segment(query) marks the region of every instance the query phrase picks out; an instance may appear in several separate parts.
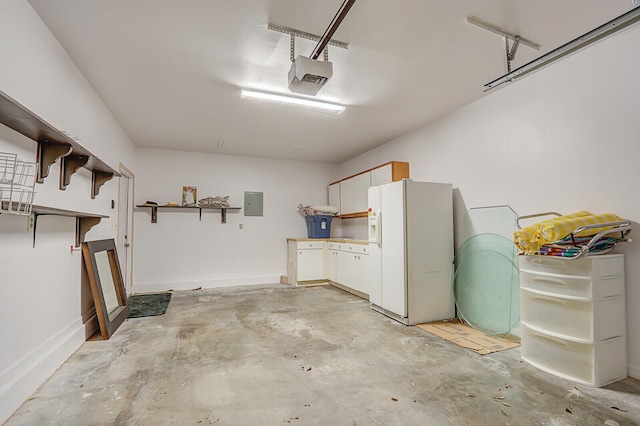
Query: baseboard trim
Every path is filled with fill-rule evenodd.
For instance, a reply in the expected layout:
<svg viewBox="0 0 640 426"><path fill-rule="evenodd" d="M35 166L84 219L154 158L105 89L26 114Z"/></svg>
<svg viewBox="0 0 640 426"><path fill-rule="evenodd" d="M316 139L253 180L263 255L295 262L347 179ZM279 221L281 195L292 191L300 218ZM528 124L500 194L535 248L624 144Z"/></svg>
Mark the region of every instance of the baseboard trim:
<svg viewBox="0 0 640 426"><path fill-rule="evenodd" d="M0 373L0 424L7 420L20 405L48 379L82 344L85 340L85 332L81 317L79 317L62 329L12 364Z"/></svg>
<svg viewBox="0 0 640 426"><path fill-rule="evenodd" d="M638 379L640 379L640 367L633 365L629 365L628 368L628 375L633 378Z"/></svg>
<svg viewBox="0 0 640 426"><path fill-rule="evenodd" d="M333 286L342 290L348 292L364 299L369 302L369 295L367 294L341 284L333 281L329 281L329 283Z"/></svg>
<svg viewBox="0 0 640 426"><path fill-rule="evenodd" d="M156 278L145 280L134 280L132 289L134 293L145 293L175 290L190 290L198 288L220 288L247 285L258 285L279 283L282 272L274 272L270 273L246 274L224 274L209 276L181 277L168 277Z"/></svg>

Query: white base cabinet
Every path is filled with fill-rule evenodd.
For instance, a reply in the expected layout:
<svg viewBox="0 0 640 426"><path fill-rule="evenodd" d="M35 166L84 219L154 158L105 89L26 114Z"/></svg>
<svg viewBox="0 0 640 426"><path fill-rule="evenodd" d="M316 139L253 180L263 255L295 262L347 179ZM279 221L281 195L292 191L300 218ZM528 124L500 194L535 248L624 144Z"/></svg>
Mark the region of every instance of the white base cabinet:
<svg viewBox="0 0 640 426"><path fill-rule="evenodd" d="M288 245L288 267L287 273L290 285L297 286L308 284L316 284L320 280L326 280L325 265L325 241L293 240L289 240Z"/></svg>
<svg viewBox="0 0 640 426"><path fill-rule="evenodd" d="M369 269L368 265L369 259L368 253L369 249L368 243L342 242L328 240L288 239L288 264L287 273L289 282L293 287L329 283L364 298L368 299L369 291Z"/></svg>
<svg viewBox="0 0 640 426"><path fill-rule="evenodd" d="M327 279L334 282L337 281L338 252L338 251L332 248L332 243L328 243L327 258Z"/></svg>
<svg viewBox="0 0 640 426"><path fill-rule="evenodd" d="M624 255L603 255L570 260L545 256L520 256L521 318L521 358L532 365L555 375L584 384L600 387L627 377L627 356L624 261Z"/></svg>
<svg viewBox="0 0 640 426"><path fill-rule="evenodd" d="M364 244L348 243L328 242L328 249L329 257L333 256L336 260L336 268L335 279L329 276L330 281L349 291L362 297L368 298L369 292L368 279L368 266L369 258L368 254L369 246Z"/></svg>

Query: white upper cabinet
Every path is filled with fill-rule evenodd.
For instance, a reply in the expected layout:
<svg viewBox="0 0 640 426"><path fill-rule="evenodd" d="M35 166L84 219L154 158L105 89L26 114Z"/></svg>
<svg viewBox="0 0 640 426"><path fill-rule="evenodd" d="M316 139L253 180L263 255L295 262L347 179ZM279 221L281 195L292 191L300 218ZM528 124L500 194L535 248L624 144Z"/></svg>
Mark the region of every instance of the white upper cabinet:
<svg viewBox="0 0 640 426"><path fill-rule="evenodd" d="M371 186L376 186L392 182L393 175L392 174L392 164L390 163L378 168L371 170L370 183Z"/></svg>
<svg viewBox="0 0 640 426"><path fill-rule="evenodd" d="M370 185L370 172L366 172L358 175L352 178L354 183L353 187L354 207L354 212L366 212L368 208L368 189Z"/></svg>
<svg viewBox="0 0 640 426"><path fill-rule="evenodd" d="M352 214L358 212L363 212L367 211L368 199L368 189L370 185L370 172L366 172L341 181L340 184L340 214Z"/></svg>
<svg viewBox="0 0 640 426"><path fill-rule="evenodd" d="M347 179L340 182L340 209L341 215L347 214L355 212L354 186L354 181L351 177L351 179Z"/></svg>
<svg viewBox="0 0 640 426"><path fill-rule="evenodd" d="M392 161L329 185L329 205L337 206L340 209L338 214L344 218L366 217L368 206L368 188L371 186L376 186L400 180L404 178L409 178L409 163L403 162Z"/></svg>
<svg viewBox="0 0 640 426"><path fill-rule="evenodd" d="M337 207L339 208L338 215L341 214L340 207L341 207L340 192L340 182L339 182L329 185L328 190L328 205Z"/></svg>

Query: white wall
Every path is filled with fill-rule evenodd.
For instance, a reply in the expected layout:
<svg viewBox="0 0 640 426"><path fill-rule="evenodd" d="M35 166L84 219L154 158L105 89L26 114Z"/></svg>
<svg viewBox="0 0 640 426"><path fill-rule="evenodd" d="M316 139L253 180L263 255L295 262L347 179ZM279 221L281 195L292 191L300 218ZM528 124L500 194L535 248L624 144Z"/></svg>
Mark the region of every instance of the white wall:
<svg viewBox="0 0 640 426"><path fill-rule="evenodd" d="M509 204L520 214L552 210L567 212L586 208L595 212L611 211L639 223L640 204L633 188L640 176L637 168L640 88L636 81L640 66L634 53L640 41L640 29L630 30L498 91L437 121L352 160L342 166L145 149L134 150L133 145L26 0L3 0L0 22L0 42L0 89L57 127L83 139L79 142L114 168L121 162L136 173L136 203L178 201L182 185L198 185L198 198L210 195L229 195L233 205L242 206L244 190L264 192L264 217L245 217L242 213L229 213L227 224L223 225L218 212L205 212L200 223L195 212L159 212L158 224L150 224L148 210L135 212L134 259L134 287L137 291L220 286L274 281L286 272L286 238L304 236L307 229L295 205L326 203L326 183L391 160L410 161L412 177L417 180L452 182L456 191L456 225L469 207ZM81 253L68 251L74 240L74 219L47 216L40 219L36 248L32 248L26 218L3 214L0 218L0 402L0 423L85 340L82 316L88 290L82 278ZM66 192L57 190L58 171L55 166L45 184L37 186L37 204L111 215L89 233L87 239L115 237L116 218L109 202L117 197L117 180L108 181L95 201L89 198L90 176L85 171L74 175ZM640 378L640 312L632 308L640 302L638 243L620 246L626 257L630 374ZM24 160L35 159L35 144L0 125L0 151L17 152ZM366 230L355 221L342 226L344 235L366 238Z"/></svg>
<svg viewBox="0 0 640 426"><path fill-rule="evenodd" d="M349 161L341 166L340 175L348 175L389 160L410 161L411 178L417 180L453 183L455 193L454 199L457 231L467 208L508 204L520 215L549 211L567 213L585 209L596 213L613 212L632 221L638 233L640 218L640 200L637 195L637 186L640 181L639 111L640 107L640 62L636 53L640 40L640 27L616 35L487 96L415 131ZM640 242L620 245L617 251L626 254L627 301L629 370L632 377L640 378L640 311L636 308L640 303L640 261Z"/></svg>
<svg viewBox="0 0 640 426"><path fill-rule="evenodd" d="M92 305L90 291L82 274L82 255L69 250L75 239L75 218L44 216L39 217L36 246L32 248L32 232L27 228L28 217L2 213L0 220L0 424L86 339L83 319ZM26 0L3 0L0 18L0 89L51 124L81 138L80 143L116 170L120 161L135 171L133 145L81 74ZM118 210L111 210L110 203L117 198L117 178L107 182L95 200L90 199L90 174L83 170L74 175L65 191L58 190L59 165L55 164L44 184L36 185L36 204L95 213L111 216L87 234L87 239L114 238ZM17 153L23 161L35 161L36 143L0 124L0 151Z"/></svg>
<svg viewBox="0 0 640 426"><path fill-rule="evenodd" d="M306 237L306 224L296 205L301 203L306 205L327 204L327 185L335 176L338 166L322 163L279 160L140 148L138 152L139 172L136 176L136 205L152 200L162 205L170 201L180 203L183 184L197 186L197 200L210 196L229 196L230 206L243 207L245 191L263 192L265 214L261 217L244 216L244 208L237 212L227 211L227 224L221 224L220 211L203 211L201 222L196 211L159 210L157 224L150 223L150 209L135 209L134 292L217 287L247 284L278 283L281 275L286 275L287 259L286 237Z"/></svg>

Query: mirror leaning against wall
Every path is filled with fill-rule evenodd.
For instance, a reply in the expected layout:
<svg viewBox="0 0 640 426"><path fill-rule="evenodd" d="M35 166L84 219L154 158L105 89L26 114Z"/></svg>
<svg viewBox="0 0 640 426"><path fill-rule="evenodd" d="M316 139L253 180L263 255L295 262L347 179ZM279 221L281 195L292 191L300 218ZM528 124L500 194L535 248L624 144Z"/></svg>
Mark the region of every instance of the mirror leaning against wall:
<svg viewBox="0 0 640 426"><path fill-rule="evenodd" d="M89 279L101 333L103 339L109 339L130 313L130 309L128 305L114 239L84 242L82 248L84 261Z"/></svg>

